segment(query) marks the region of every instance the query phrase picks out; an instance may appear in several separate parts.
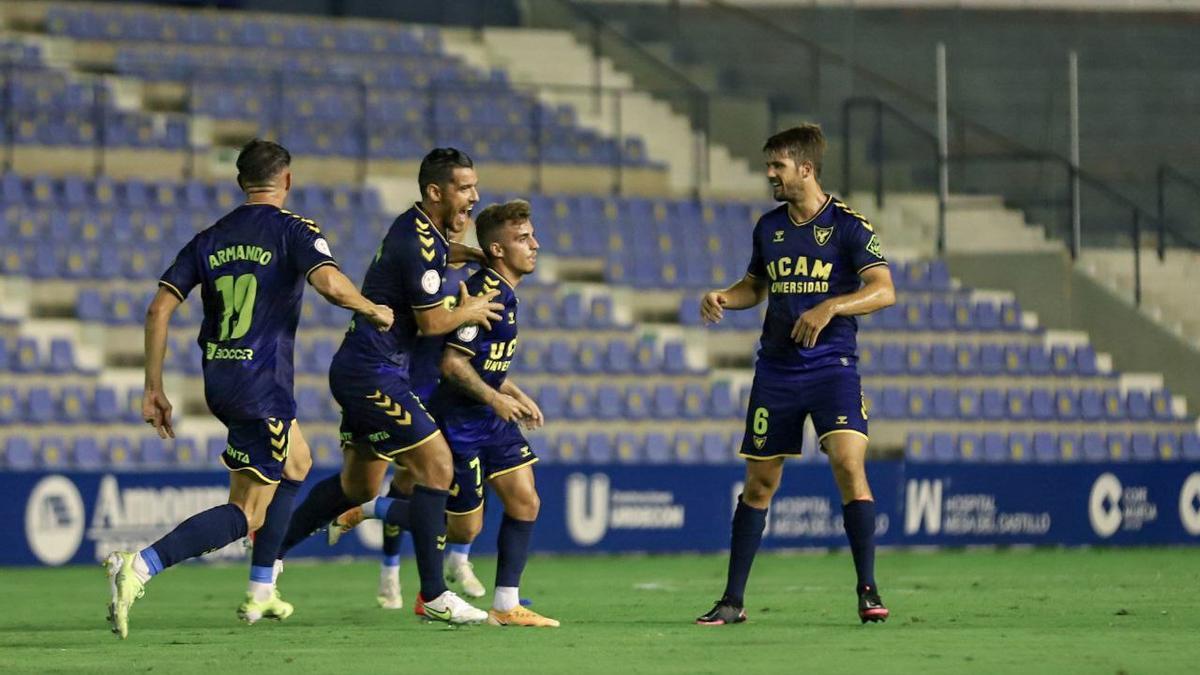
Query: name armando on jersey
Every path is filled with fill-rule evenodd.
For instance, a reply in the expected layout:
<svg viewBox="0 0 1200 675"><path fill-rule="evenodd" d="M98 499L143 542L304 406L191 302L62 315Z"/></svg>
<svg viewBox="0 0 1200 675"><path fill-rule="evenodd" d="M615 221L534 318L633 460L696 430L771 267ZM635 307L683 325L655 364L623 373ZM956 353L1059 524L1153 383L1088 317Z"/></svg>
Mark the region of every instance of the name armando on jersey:
<svg viewBox="0 0 1200 675"><path fill-rule="evenodd" d="M273 252L258 245L235 244L219 249L208 256L210 269L214 269L227 263L246 260L256 262L264 266L269 264L273 257Z"/></svg>
<svg viewBox="0 0 1200 675"><path fill-rule="evenodd" d="M810 263L809 257L801 256L794 258L790 256L783 256L775 260L768 262L766 267L768 275L772 281L769 289L771 293L790 294L827 293L829 289L829 281L834 265L813 257ZM791 280L787 277L808 277L808 280Z"/></svg>

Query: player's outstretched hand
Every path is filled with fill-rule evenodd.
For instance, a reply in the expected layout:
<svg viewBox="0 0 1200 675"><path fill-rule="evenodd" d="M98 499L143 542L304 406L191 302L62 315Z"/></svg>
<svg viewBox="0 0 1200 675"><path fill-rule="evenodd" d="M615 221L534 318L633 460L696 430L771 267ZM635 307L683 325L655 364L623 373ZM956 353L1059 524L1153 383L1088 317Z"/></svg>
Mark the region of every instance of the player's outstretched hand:
<svg viewBox="0 0 1200 675"><path fill-rule="evenodd" d="M704 295L701 303L700 310L701 317L706 323L715 324L719 323L723 318L724 312L724 308L728 303L728 299L726 295L719 291L710 291Z"/></svg>
<svg viewBox="0 0 1200 675"><path fill-rule="evenodd" d="M533 415L529 409L516 399L508 395L497 392L493 397L489 404L499 417L506 422L518 421Z"/></svg>
<svg viewBox="0 0 1200 675"><path fill-rule="evenodd" d="M460 294L457 311L462 312L463 320L459 325L472 324L478 324L486 330L491 330L491 322L499 321L503 318L500 313L504 310L504 304L492 302L493 298L499 294L499 289L494 289L477 296L469 295L465 282L460 282Z"/></svg>
<svg viewBox="0 0 1200 675"><path fill-rule="evenodd" d="M142 406L142 415L145 422L153 426L162 439L175 438L171 420L172 406L162 391L144 391Z"/></svg>
<svg viewBox="0 0 1200 675"><path fill-rule="evenodd" d="M826 327L834 315L831 307L825 303L820 303L802 314L795 323L791 333L791 338L796 342L800 343L803 348L811 348L816 345L820 332Z"/></svg>
<svg viewBox="0 0 1200 675"><path fill-rule="evenodd" d="M392 309L385 305L378 305L374 305L367 317L372 324L381 331L387 331L392 327L394 320L394 314Z"/></svg>

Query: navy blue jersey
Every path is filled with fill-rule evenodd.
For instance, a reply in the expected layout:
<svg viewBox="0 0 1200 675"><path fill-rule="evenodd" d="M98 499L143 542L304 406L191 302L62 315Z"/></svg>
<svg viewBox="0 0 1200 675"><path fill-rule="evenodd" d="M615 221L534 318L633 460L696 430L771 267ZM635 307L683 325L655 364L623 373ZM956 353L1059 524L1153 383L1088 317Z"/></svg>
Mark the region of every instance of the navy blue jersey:
<svg viewBox="0 0 1200 675"><path fill-rule="evenodd" d="M407 375L418 338L418 329L414 312L430 309L441 304L445 295L443 282L449 247L448 241L432 224L430 218L415 205L395 219L367 271L362 288L363 295L375 303L389 306L396 316L392 328L384 332L375 329L366 318L356 314L344 339L342 350L360 366L368 369L390 363Z"/></svg>
<svg viewBox="0 0 1200 675"><path fill-rule="evenodd" d="M445 340L445 335L418 337L409 373L411 386L419 398L426 400L431 396L440 378L440 366ZM448 265L443 276L443 287L447 294L442 302L451 310L458 301L458 288L460 282L464 282L480 268L475 262L458 265Z"/></svg>
<svg viewBox="0 0 1200 675"><path fill-rule="evenodd" d="M467 354L474 369L484 382L498 391L505 380L515 353L518 330L517 319L518 299L511 284L497 272L489 268L485 268L471 276L467 283L468 291L471 295L481 295L496 289L501 292L491 301L505 305L500 322L493 322L491 330L472 324L463 326L446 338L446 349L456 349ZM438 387L434 399L435 415L453 413L456 418L469 417L484 418L495 414L488 406L464 393L452 384L444 381Z"/></svg>
<svg viewBox="0 0 1200 675"><path fill-rule="evenodd" d="M293 374L294 339L301 308L304 285L310 273L323 265L337 265L316 223L269 204L242 205L190 240L161 278L159 284L184 300L193 287L201 285L204 316L198 340L202 349L206 399L211 410L220 420L294 419Z"/></svg>
<svg viewBox="0 0 1200 675"><path fill-rule="evenodd" d="M766 281L769 293L759 357L776 367L797 370L807 370L840 363L849 364L855 362L857 322L853 317L835 316L821 332L815 347L806 350L790 336L795 323L803 313L826 299L854 292L861 286L860 274L869 268L886 264L878 237L866 219L830 195L821 210L806 222L798 223L793 220L785 204L763 215L755 226L753 237L753 254L746 274Z"/></svg>

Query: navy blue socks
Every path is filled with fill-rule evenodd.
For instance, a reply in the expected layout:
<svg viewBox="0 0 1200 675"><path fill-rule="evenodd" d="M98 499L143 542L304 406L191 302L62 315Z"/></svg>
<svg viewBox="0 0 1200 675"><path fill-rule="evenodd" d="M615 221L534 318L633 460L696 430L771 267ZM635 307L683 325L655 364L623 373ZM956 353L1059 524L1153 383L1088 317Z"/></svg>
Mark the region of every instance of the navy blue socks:
<svg viewBox="0 0 1200 675"><path fill-rule="evenodd" d="M409 502L410 530L421 583L421 594L424 600L432 601L446 591L442 568L446 526L445 519L445 510L448 494L447 490L438 490L417 484ZM398 500L394 503L399 504L403 500Z"/></svg>
<svg viewBox="0 0 1200 675"><path fill-rule="evenodd" d="M194 515L180 524L173 530L140 553L152 576L165 569L183 561L223 547L245 536L248 531L248 522L241 508L232 504L223 504Z"/></svg>
<svg viewBox="0 0 1200 675"><path fill-rule="evenodd" d="M744 594L751 568L762 538L766 523L767 509L759 509L746 505L739 496L738 503L733 517L727 582L724 594L725 600L739 607L744 606Z"/></svg>
<svg viewBox="0 0 1200 675"><path fill-rule="evenodd" d="M346 497L342 491L340 474L335 474L315 484L303 502L294 511L282 542L279 547L276 557L282 560L290 550L345 511L357 505Z"/></svg>
<svg viewBox="0 0 1200 675"><path fill-rule="evenodd" d="M857 588L860 593L865 587L875 588L874 569L875 546L874 541L876 510L874 500L855 500L843 506L844 526L849 542L857 576Z"/></svg>
<svg viewBox="0 0 1200 675"><path fill-rule="evenodd" d="M275 494L267 510L263 525L255 534L251 563L250 580L259 583L270 583L273 579L273 566L281 543L287 531L295 498L301 486L301 482L283 478L277 488Z"/></svg>
<svg viewBox="0 0 1200 675"><path fill-rule="evenodd" d="M498 533L498 555L495 587L519 587L522 574L527 562L529 547L535 521L516 520L505 513Z"/></svg>
<svg viewBox="0 0 1200 675"><path fill-rule="evenodd" d="M383 562L385 566L398 567L402 536L405 528L391 523L390 519L385 519L382 549ZM396 500L402 500L407 501L408 497L399 491L394 484L389 487L387 497Z"/></svg>

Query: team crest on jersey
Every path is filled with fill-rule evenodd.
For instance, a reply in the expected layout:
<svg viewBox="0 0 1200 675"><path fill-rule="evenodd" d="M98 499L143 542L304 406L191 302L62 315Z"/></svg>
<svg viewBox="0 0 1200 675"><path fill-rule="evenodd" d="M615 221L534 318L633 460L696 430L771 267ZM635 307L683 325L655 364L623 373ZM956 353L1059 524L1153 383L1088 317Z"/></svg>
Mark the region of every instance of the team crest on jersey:
<svg viewBox="0 0 1200 675"><path fill-rule="evenodd" d="M421 288L428 294L434 294L441 288L442 282L440 274L435 270L428 270L421 276Z"/></svg>
<svg viewBox="0 0 1200 675"><path fill-rule="evenodd" d="M753 436L753 444L756 449L761 450L764 448L766 441L766 437L760 436Z"/></svg>
<svg viewBox="0 0 1200 675"><path fill-rule="evenodd" d="M823 228L814 226L813 231L816 242L819 246L824 246L828 241L833 231L833 227L827 228Z"/></svg>
<svg viewBox="0 0 1200 675"><path fill-rule="evenodd" d="M866 250L878 258L883 259L881 244L877 235L873 235L866 246Z"/></svg>
<svg viewBox="0 0 1200 675"><path fill-rule="evenodd" d="M785 232L782 230L776 230L774 236L773 243L779 243L783 242Z"/></svg>
<svg viewBox="0 0 1200 675"><path fill-rule="evenodd" d="M479 329L477 325L472 324L463 326L458 329L457 334L458 339L464 342L472 342L478 334Z"/></svg>

